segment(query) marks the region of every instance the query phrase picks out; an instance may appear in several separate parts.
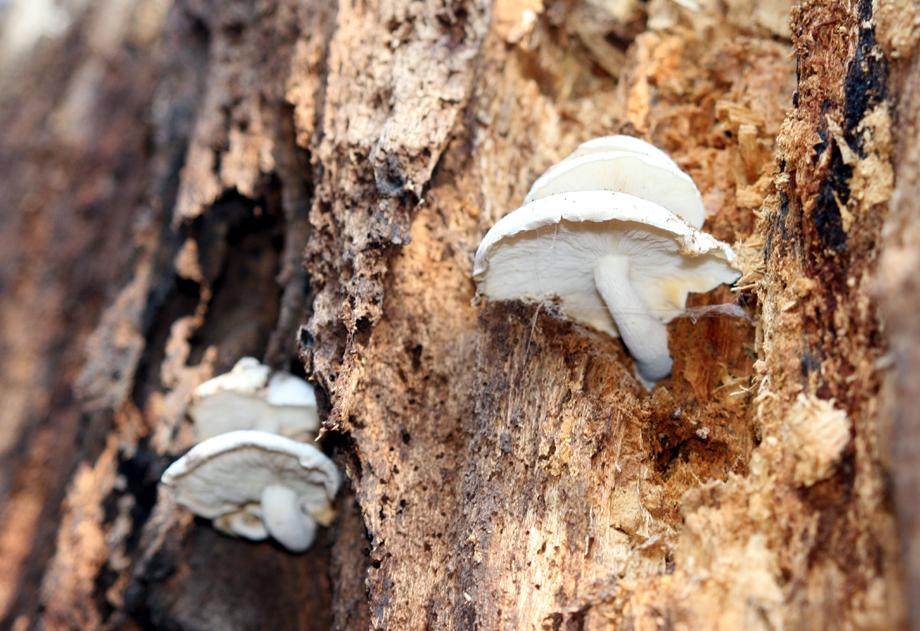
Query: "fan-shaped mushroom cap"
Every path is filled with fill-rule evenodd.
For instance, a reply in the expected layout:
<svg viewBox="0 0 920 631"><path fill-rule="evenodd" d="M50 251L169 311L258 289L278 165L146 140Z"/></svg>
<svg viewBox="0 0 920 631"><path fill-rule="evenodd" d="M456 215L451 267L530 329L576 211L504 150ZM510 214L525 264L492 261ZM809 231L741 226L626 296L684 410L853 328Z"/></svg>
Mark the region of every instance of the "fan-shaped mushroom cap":
<svg viewBox="0 0 920 631"><path fill-rule="evenodd" d="M733 282L740 274L729 265L735 256L729 246L694 228L658 204L627 194L608 191L579 191L540 198L505 216L491 228L476 252L473 275L481 293L493 299L541 300L556 297L563 311L578 322L613 335L620 335L636 361L640 376L650 383L668 374L671 366L665 324L684 310L688 292L705 292L720 284Z"/></svg>
<svg viewBox="0 0 920 631"><path fill-rule="evenodd" d="M609 191L625 193L653 202L667 209L695 228L701 227L705 219L705 211L699 191L689 176L684 173L668 158L662 158L658 151L642 154L631 151L612 151L590 150L581 155L567 158L549 169L534 183L525 199L525 204L559 193L582 191Z"/></svg>
<svg viewBox="0 0 920 631"><path fill-rule="evenodd" d="M542 197L562 192L597 190L609 190L631 194L658 203L685 220L694 227L701 228L705 218L705 212L699 192L692 180L666 153L642 139L624 135L614 135L595 138L583 143L561 162L548 169L533 185L525 199L525 204Z"/></svg>
<svg viewBox="0 0 920 631"><path fill-rule="evenodd" d="M269 533L294 552L306 550L312 542L317 522L328 524L331 519L331 502L338 490L341 479L335 464L313 445L302 443L271 433L247 430L222 434L199 443L163 473L162 482L171 488L177 501L198 515L214 520L217 527L225 532L257 540ZM261 519L264 530L254 522Z"/></svg>
<svg viewBox="0 0 920 631"><path fill-rule="evenodd" d="M319 420L313 388L305 381L289 373L277 372L269 380L270 369L254 358L245 357L240 359L230 372L218 376L200 385L194 392L194 399L189 411L199 438L205 439L236 430L255 429L295 437L302 437L317 432L319 425Z"/></svg>
<svg viewBox="0 0 920 631"><path fill-rule="evenodd" d="M271 377L266 390L265 401L271 409L272 416L277 419L277 424L281 434L295 436L305 433L315 434L319 427L319 418L315 393L311 385L302 379L288 373L278 372Z"/></svg>
<svg viewBox="0 0 920 631"><path fill-rule="evenodd" d="M569 160L593 153L601 153L614 151L623 152L629 152L653 158L670 165L675 171L682 171L675 161L665 152L646 141L636 137L625 135L610 135L591 139L578 146L565 160Z"/></svg>

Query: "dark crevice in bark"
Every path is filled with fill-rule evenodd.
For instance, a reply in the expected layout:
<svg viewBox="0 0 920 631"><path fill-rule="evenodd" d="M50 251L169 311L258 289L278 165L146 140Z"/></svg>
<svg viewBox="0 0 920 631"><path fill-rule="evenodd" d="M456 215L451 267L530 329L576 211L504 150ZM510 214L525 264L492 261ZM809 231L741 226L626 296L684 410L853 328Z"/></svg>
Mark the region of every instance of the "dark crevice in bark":
<svg viewBox="0 0 920 631"><path fill-rule="evenodd" d="M261 356L278 316L280 292L276 279L284 237L284 220L276 201L267 197L254 201L232 193L226 195L194 222L191 235L198 244L199 262L210 292L204 323L189 340L192 347L188 362L191 366L198 363L206 349L213 346L219 348L218 371L228 370L239 357L246 355Z"/></svg>
<svg viewBox="0 0 920 631"><path fill-rule="evenodd" d="M858 127L867 113L876 106L886 100L888 96L887 86L889 71L887 58L879 48L876 39L872 0L858 0L859 33L855 53L849 64L844 87L845 93L843 128L848 144L864 158L866 154L863 145L863 139L858 136Z"/></svg>
<svg viewBox="0 0 920 631"><path fill-rule="evenodd" d="M111 526L120 512L119 504L125 496L129 496L131 505L128 513L130 520L130 532L124 544L123 554L130 556L137 552L144 525L154 508L157 500L157 487L159 478L170 460L150 449L146 438L141 438L129 453L122 449L118 455L118 477L124 483L117 493L112 493L102 502L105 513L104 522L105 526ZM115 584L121 574L107 563L101 567L94 580L95 590L95 606L99 612L103 622L108 623L116 608L109 600L108 592Z"/></svg>

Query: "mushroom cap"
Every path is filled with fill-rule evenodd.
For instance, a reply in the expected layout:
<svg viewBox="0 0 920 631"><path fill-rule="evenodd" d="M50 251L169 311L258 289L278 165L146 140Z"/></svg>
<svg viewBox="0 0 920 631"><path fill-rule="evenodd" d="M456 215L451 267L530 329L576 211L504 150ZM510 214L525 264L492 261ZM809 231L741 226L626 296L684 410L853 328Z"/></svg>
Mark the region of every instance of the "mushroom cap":
<svg viewBox="0 0 920 631"><path fill-rule="evenodd" d="M255 395L265 387L270 373L270 368L262 364L255 357L242 357L229 372L219 375L199 385L195 391L195 396L206 397L226 391L230 391L240 394L246 394Z"/></svg>
<svg viewBox="0 0 920 631"><path fill-rule="evenodd" d="M193 420L198 438L206 439L231 431L253 429L277 433L288 436L299 436L316 432L320 426L314 391L306 381L288 373L276 372L269 380L270 368L252 357L245 357L240 359L230 372L215 377L197 387L189 413Z"/></svg>
<svg viewBox="0 0 920 631"><path fill-rule="evenodd" d="M579 151L549 169L536 180L524 200L525 204L542 198L561 193L580 191L611 191L625 193L653 202L667 209L694 227L701 227L705 219L705 211L699 191L691 178L679 169L673 161L660 155L658 149L644 154L626 150L602 150L598 148Z"/></svg>
<svg viewBox="0 0 920 631"><path fill-rule="evenodd" d="M608 191L574 191L538 199L506 215L491 228L482 241L475 256L473 275L481 293L493 299L520 299L538 301L556 296L563 311L578 322L613 335L618 335L617 325L596 287L594 269L600 259L613 255L628 255L633 287L652 316L666 323L683 312L688 292L705 292L720 284L734 282L741 274L729 266L735 255L729 246L698 230L657 204L628 194Z"/></svg>
<svg viewBox="0 0 920 631"><path fill-rule="evenodd" d="M637 137L625 135L610 135L591 139L578 146L566 159L567 160L594 153L614 151L624 151L655 158L669 164L677 171L682 170L667 153L648 142Z"/></svg>
<svg viewBox="0 0 920 631"><path fill-rule="evenodd" d="M316 408L316 399L314 390L307 382L289 373L279 372L270 377L266 394L266 402L273 406L307 407Z"/></svg>
<svg viewBox="0 0 920 631"><path fill-rule="evenodd" d="M247 518L260 515L251 505L260 503L263 489L270 485L282 485L295 490L304 514L322 516L328 515L330 504L341 483L340 475L333 462L314 446L271 433L251 430L242 430L219 435L199 443L164 471L161 481L172 489L177 501L202 517L216 519L243 511L248 513ZM237 517L220 520L221 525L232 529ZM234 534L249 535L233 530Z"/></svg>

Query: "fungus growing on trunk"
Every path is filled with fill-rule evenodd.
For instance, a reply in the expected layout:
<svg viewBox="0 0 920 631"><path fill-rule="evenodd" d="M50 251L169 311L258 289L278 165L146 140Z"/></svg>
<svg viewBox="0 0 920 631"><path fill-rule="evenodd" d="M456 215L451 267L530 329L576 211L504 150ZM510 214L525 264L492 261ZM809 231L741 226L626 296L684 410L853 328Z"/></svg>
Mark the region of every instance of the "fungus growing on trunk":
<svg viewBox="0 0 920 631"><path fill-rule="evenodd" d="M581 145L561 162L551 167L534 182L524 201L525 205L538 199L562 192L605 190L630 194L663 206L695 228L701 228L705 218L705 211L699 191L691 178L679 168L677 164L661 150L637 138L619 135L596 138Z"/></svg>
<svg viewBox="0 0 920 631"><path fill-rule="evenodd" d="M340 485L340 475L333 462L313 445L302 443L271 433L247 430L222 434L199 443L164 472L161 482L172 489L176 501L201 516L212 520L215 527L225 533L253 540L263 540L270 535L292 552L301 552L309 548L314 540L317 524L329 525L334 515L331 503Z"/></svg>
<svg viewBox="0 0 920 631"><path fill-rule="evenodd" d="M666 323L684 311L688 292L706 292L723 283L732 283L741 275L729 265L735 256L728 245L697 229L703 220L702 204L693 182L655 148L635 139L609 137L587 142L574 155L551 169L534 185L524 206L505 216L490 229L476 252L473 274L481 294L496 300L522 299L535 301L557 299L563 312L580 323L621 338L635 360L638 376L647 387L670 373L672 362L668 348ZM670 211L657 202L671 199L684 200L680 213ZM654 162L655 168L640 169ZM607 151L613 146L625 150Z"/></svg>
<svg viewBox="0 0 920 631"><path fill-rule="evenodd" d="M197 387L189 413L193 420L197 436L202 440L233 431L251 429L275 433L296 438L308 438L318 431L319 423L315 394L312 387L306 381L288 373L278 372L271 376L271 369L250 356L239 360L230 372L215 377Z"/></svg>

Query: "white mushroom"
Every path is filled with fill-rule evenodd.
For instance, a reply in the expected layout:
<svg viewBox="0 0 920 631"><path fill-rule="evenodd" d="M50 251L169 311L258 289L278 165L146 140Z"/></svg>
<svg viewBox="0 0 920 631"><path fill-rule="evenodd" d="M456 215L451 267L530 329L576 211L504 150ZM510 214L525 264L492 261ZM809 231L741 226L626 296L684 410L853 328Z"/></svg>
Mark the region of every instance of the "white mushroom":
<svg viewBox="0 0 920 631"><path fill-rule="evenodd" d="M265 394L266 403L270 406L272 414L277 420L281 434L292 435L301 432L315 433L319 426L319 420L315 393L311 385L304 380L289 373L277 372L270 378Z"/></svg>
<svg viewBox="0 0 920 631"><path fill-rule="evenodd" d="M261 504L265 526L270 535L294 552L308 549L314 540L317 526L314 518L305 516L300 507L297 492L288 486L277 484L273 484L263 488L261 496Z"/></svg>
<svg viewBox="0 0 920 631"><path fill-rule="evenodd" d="M525 199L526 204L541 198L564 192L604 190L626 193L654 202L666 208L696 228L701 228L705 218L705 211L700 194L692 179L666 154L652 145L637 138L626 136L608 136L594 139L583 144L561 162L548 169L532 186Z"/></svg>
<svg viewBox="0 0 920 631"><path fill-rule="evenodd" d="M305 381L289 373L277 372L269 378L271 368L250 357L241 358L230 372L218 376L202 384L195 390L193 402L189 410L199 439L206 439L227 432L246 429L254 429L271 432L293 437L306 437L318 431L319 423L315 394L311 386Z"/></svg>
<svg viewBox="0 0 920 631"><path fill-rule="evenodd" d="M593 153L600 153L614 151L624 151L655 158L669 164L676 170L680 171L679 165L666 153L648 142L637 137L625 135L611 135L591 139L578 146L565 160L568 160Z"/></svg>
<svg viewBox="0 0 920 631"><path fill-rule="evenodd" d="M606 191L577 191L540 198L506 215L489 230L476 253L473 275L482 294L497 300L518 299L538 301L557 297L562 310L578 322L622 338L636 362L638 372L646 386L670 373L671 361L668 349L666 323L684 311L688 292L705 292L720 284L733 282L740 274L729 265L735 256L729 246L694 228L662 206L629 194Z"/></svg>
<svg viewBox="0 0 920 631"><path fill-rule="evenodd" d="M214 521L215 527L226 533L259 541L270 535L292 552L306 551L314 540L317 523L328 526L333 516L331 502L340 486L340 475L334 464L316 447L267 432L245 430L222 434L199 443L164 472L161 482L171 488L177 502L187 507L196 514Z"/></svg>

